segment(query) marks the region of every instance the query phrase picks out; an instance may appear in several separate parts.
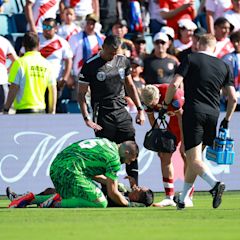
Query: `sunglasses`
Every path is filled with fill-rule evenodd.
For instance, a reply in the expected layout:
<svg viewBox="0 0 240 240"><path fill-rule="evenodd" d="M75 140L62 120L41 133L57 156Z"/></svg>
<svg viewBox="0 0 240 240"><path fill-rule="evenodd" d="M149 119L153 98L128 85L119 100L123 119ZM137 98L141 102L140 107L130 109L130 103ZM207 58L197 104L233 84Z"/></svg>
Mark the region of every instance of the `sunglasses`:
<svg viewBox="0 0 240 240"><path fill-rule="evenodd" d="M43 24L42 26L43 30L52 30L54 27L55 26L47 25Z"/></svg>
<svg viewBox="0 0 240 240"><path fill-rule="evenodd" d="M159 45L159 44L163 45L167 42L165 42L161 40L157 40L156 39L155 44Z"/></svg>

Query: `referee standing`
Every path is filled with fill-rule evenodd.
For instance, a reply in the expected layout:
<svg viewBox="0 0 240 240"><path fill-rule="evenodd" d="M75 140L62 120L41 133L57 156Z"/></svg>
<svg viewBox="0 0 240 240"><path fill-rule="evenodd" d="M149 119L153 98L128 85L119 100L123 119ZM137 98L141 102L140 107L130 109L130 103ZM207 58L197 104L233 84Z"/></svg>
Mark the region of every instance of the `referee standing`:
<svg viewBox="0 0 240 240"><path fill-rule="evenodd" d="M169 87L164 102L165 108L171 101L177 89L183 81L184 87L185 103L183 107L183 132L187 163L187 167L185 175L185 179L182 193L177 203L179 210L185 207L184 201L192 187L195 180L198 175L211 186L210 192L213 197L213 208L217 208L221 203L221 199L225 188L225 184L217 180L206 165L202 160L202 150L207 145L211 146L216 135L216 128L220 110L220 91L222 87L226 90L228 101L226 116L222 121L220 126L228 129L228 123L236 107L236 95L233 77L227 64L213 55L216 44L216 38L210 34L206 34L200 37L199 44L199 52L190 54L182 63L177 70L176 74ZM162 114L165 114L163 109Z"/></svg>
<svg viewBox="0 0 240 240"><path fill-rule="evenodd" d="M117 55L121 42L120 38L115 36L107 36L102 47L103 49L86 61L81 70L79 81L79 100L82 112L86 125L94 130L97 137L105 137L112 141L119 143L129 140L135 140L135 130L132 123L132 119L130 115L126 110L125 89L136 105L138 110L136 117L136 122L141 125L145 122L145 117L143 109L130 73L130 62L125 56L118 54ZM136 160L126 167L127 174L136 180L136 184L138 184L138 165ZM89 87L90 88L91 94L91 104L93 111L93 118L92 120L88 114L86 101L85 97Z"/></svg>

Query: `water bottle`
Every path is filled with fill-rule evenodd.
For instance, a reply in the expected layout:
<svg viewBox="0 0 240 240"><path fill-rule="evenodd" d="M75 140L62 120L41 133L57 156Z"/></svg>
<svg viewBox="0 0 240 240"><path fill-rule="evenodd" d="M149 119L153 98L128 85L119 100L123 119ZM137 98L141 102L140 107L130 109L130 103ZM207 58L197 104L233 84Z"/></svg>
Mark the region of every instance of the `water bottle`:
<svg viewBox="0 0 240 240"><path fill-rule="evenodd" d="M213 148L215 151L220 152L224 151L226 146L226 140L225 140L221 138L217 137L216 139L215 137Z"/></svg>
<svg viewBox="0 0 240 240"><path fill-rule="evenodd" d="M229 130L224 128L220 128L219 130L218 137L219 138L223 140L226 140L229 135Z"/></svg>
<svg viewBox="0 0 240 240"><path fill-rule="evenodd" d="M231 138L227 138L226 141L226 150L229 151L234 151L234 140Z"/></svg>

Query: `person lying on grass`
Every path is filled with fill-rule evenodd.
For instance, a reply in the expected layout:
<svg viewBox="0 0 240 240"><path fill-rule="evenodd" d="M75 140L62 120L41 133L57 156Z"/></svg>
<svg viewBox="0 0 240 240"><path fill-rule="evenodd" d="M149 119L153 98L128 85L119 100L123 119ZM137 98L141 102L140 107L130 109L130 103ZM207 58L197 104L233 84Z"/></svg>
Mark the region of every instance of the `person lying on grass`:
<svg viewBox="0 0 240 240"><path fill-rule="evenodd" d="M149 189L145 187L140 187L135 184L135 179L129 176L124 177L128 178L130 183L130 187L127 186L122 183L118 183L118 189L121 194L132 204L128 207L147 207L152 205L154 199L154 195L152 191ZM40 207L53 207L54 203L61 199L60 195L58 194L54 188L46 188L46 189L38 194L34 194L34 198L30 203L29 201L28 205L33 205L35 204ZM19 199L23 199L21 200L24 201L26 195L21 196L16 193L9 187L7 187L6 192L6 194L8 198L11 202L16 201L20 202L19 201ZM108 203L107 207L122 207L113 201L112 201L110 197L107 196L107 193L105 193ZM27 207L22 204L21 204L17 207Z"/></svg>

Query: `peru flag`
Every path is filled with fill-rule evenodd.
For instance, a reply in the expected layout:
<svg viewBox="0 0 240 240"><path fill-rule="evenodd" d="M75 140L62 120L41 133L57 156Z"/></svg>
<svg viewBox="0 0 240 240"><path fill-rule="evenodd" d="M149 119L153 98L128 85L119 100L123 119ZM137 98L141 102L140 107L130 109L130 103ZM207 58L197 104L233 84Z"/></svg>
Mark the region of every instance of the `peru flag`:
<svg viewBox="0 0 240 240"><path fill-rule="evenodd" d="M143 32L143 25L141 13L140 3L138 1L132 0L130 3L130 27L131 31L139 32Z"/></svg>

